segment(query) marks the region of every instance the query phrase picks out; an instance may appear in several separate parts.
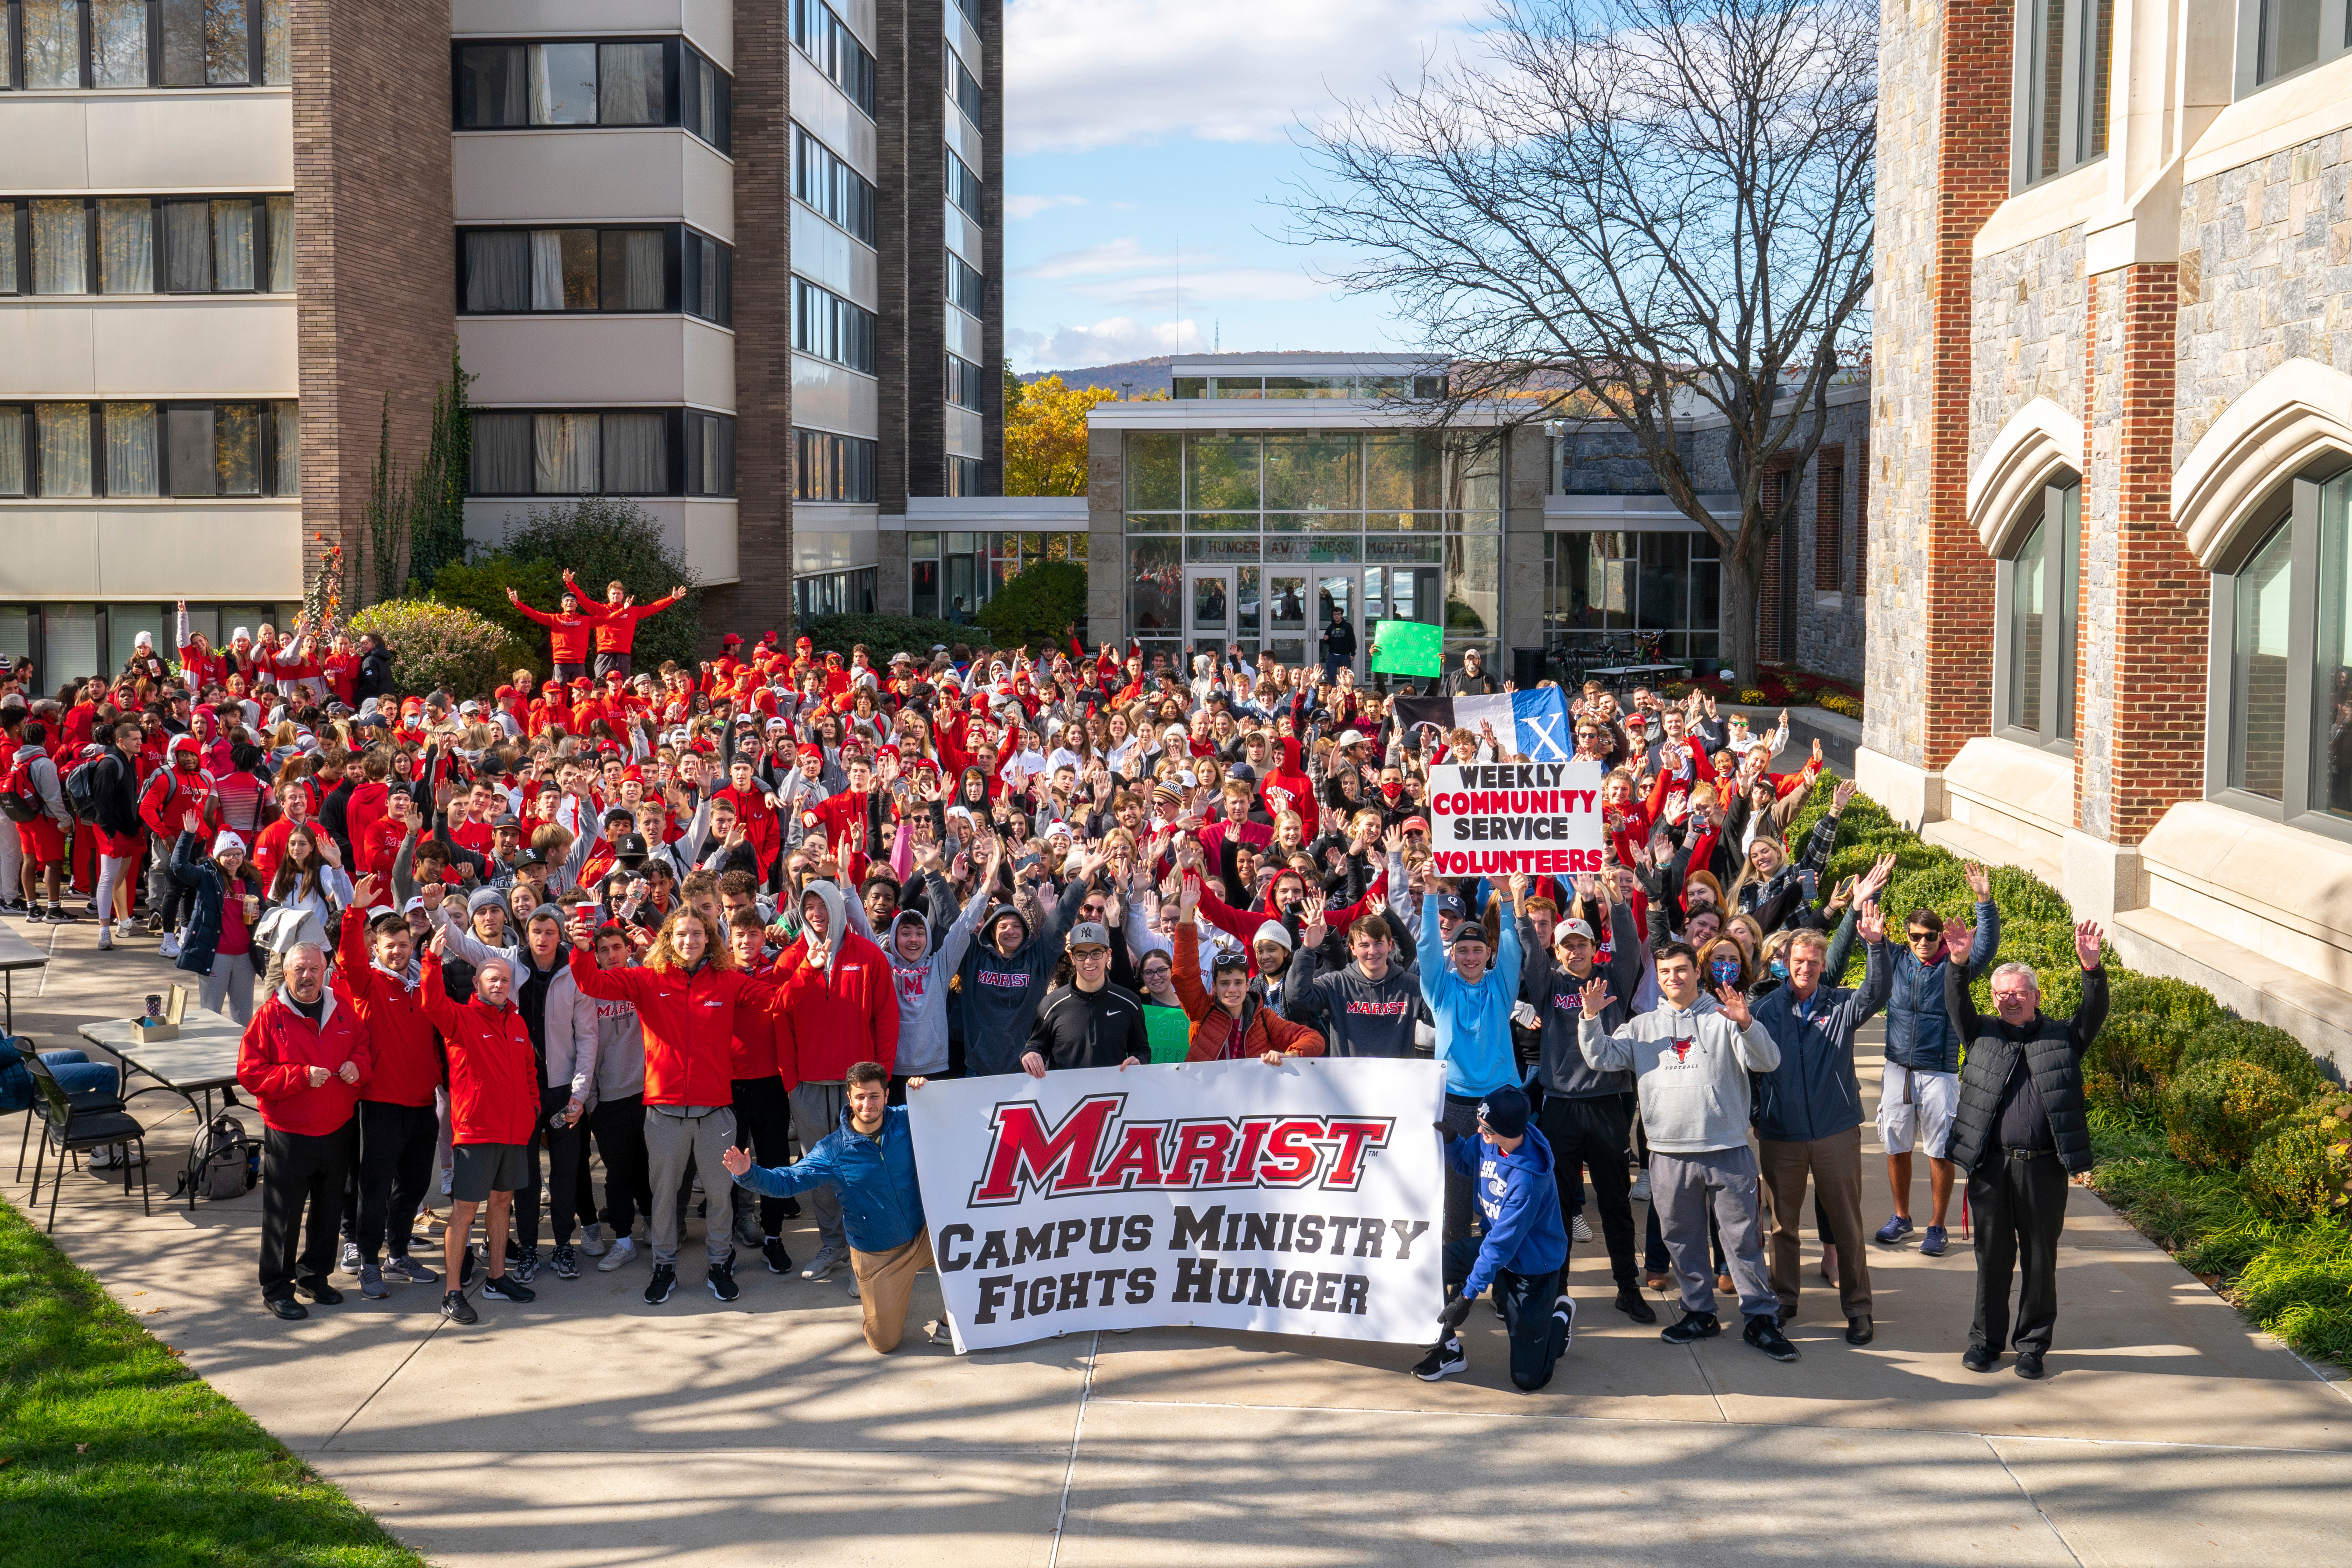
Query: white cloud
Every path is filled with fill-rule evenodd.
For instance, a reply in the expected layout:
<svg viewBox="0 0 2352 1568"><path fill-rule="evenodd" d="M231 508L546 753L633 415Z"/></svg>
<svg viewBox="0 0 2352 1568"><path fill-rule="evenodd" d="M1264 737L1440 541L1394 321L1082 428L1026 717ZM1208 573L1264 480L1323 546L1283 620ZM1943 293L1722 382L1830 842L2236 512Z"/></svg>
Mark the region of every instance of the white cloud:
<svg viewBox="0 0 2352 1568"><path fill-rule="evenodd" d="M1132 310L1164 312L1188 302L1197 305L1218 301L1276 302L1330 299L1334 289L1292 268L1237 267L1208 267L1198 270L1159 270L1146 276L1066 284L1064 291L1104 304Z"/></svg>
<svg viewBox="0 0 2352 1568"><path fill-rule="evenodd" d="M1108 145L1187 136L1219 142L1277 141L1303 110L1311 116L1328 106L1332 93L1362 94L1385 75L1411 78L1433 49L1444 56L1483 8L1483 0L1010 0L1005 7L1008 145L1013 155L1046 151L1080 152Z"/></svg>
<svg viewBox="0 0 2352 1568"><path fill-rule="evenodd" d="M1060 325L1047 331L1014 328L1006 330L1007 346L1033 366L1078 366L1121 362L1154 355L1199 351L1204 342L1194 321L1143 322L1121 315L1086 325Z"/></svg>
<svg viewBox="0 0 2352 1568"><path fill-rule="evenodd" d="M1029 220L1048 210L1060 206L1087 205L1085 198L1075 195L1008 195L1004 201L1007 216L1015 221Z"/></svg>
<svg viewBox="0 0 2352 1568"><path fill-rule="evenodd" d="M1018 277L1049 280L1175 266L1179 258L1172 256L1155 256L1145 253L1134 237L1124 237L1079 249L1056 253L1035 264L1014 269Z"/></svg>

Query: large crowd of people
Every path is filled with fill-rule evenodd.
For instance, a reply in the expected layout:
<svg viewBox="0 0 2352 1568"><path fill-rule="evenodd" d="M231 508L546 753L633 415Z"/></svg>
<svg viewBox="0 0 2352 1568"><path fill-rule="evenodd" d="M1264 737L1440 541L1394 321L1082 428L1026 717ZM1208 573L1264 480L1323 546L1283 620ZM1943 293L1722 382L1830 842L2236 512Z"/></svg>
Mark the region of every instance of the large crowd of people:
<svg viewBox="0 0 2352 1568"><path fill-rule="evenodd" d="M1669 1343L1717 1336L1732 1310L1748 1346L1791 1362L1809 1224L1850 1345L1871 1343L1873 1247L1943 1254L1953 1186L1973 1202L1979 1304L1966 1364L2042 1375L2067 1173L2088 1164L2079 1063L2105 1010L2095 926L2078 932L2085 1002L2072 1019L2043 1018L2034 973L1998 961L1999 911L1978 868L1972 921L1880 909L1892 862L1827 879L1850 783L1798 843L1790 832L1824 772L1820 751L1779 772L1788 727L1759 734L1706 696L1587 686L1569 694L1576 755L1602 766L1606 873L1447 879L1433 863L1426 780L1433 764L1516 760L1514 736L1402 722L1385 678L1358 681L1347 652L1303 668L1190 648L1182 664L1118 647L842 649L729 634L710 661L632 668L639 605L617 582L597 601L567 578L548 626L553 672L471 692L397 689L391 650L328 627L240 628L219 648L184 629L170 658L143 638L125 668L44 693L0 682L6 907L27 921L97 921L100 951L153 940L213 1008L246 1026L237 1077L264 1121L261 1298L281 1318L340 1300L336 1274L370 1298L435 1284L449 1318L644 1257L649 1305L670 1298L698 1215L707 1289L735 1300L739 1261L792 1271L782 1228L807 1204L818 1237L803 1279L846 1279L877 1352L900 1343L913 1276L930 1261L904 1102L929 1079L1178 1060L1422 1056L1444 1066L1445 1301L1418 1376L1441 1379L1467 1364L1459 1329L1482 1293L1509 1325L1512 1383L1539 1389L1573 1341L1570 1249L1604 1249L1619 1313L1650 1325L1661 1291L1679 1299ZM1864 1214L1856 1030L1885 1009L1888 1048L1874 1122L1888 1152L1895 1213L1876 1228ZM1927 1157L1930 1224L1911 1221L1913 1154ZM1443 689L1486 694L1499 684L1467 660ZM417 1248L420 1214L442 1210L438 1260ZM1974 1012L1970 983L1990 973L1994 1014ZM1840 984L1860 943L1862 984Z"/></svg>

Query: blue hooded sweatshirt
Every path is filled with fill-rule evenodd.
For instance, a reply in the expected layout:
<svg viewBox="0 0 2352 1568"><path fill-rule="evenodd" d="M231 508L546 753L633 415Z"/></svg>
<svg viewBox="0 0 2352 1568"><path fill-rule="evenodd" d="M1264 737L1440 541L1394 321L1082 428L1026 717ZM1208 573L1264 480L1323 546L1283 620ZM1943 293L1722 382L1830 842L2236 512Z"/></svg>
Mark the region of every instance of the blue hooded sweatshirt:
<svg viewBox="0 0 2352 1568"><path fill-rule="evenodd" d="M1507 1153L1475 1136L1451 1141L1444 1151L1451 1170L1475 1177L1474 1191L1486 1224L1482 1247L1463 1289L1464 1296L1475 1297L1491 1284L1498 1269L1535 1278L1563 1268L1568 1258L1568 1242L1555 1175L1553 1152L1541 1132L1530 1124L1519 1147Z"/></svg>
<svg viewBox="0 0 2352 1568"><path fill-rule="evenodd" d="M845 1239L856 1252L884 1253L908 1244L925 1229L925 1218L906 1107L888 1108L880 1131L871 1138L854 1131L845 1107L838 1128L794 1164L781 1168L754 1165L735 1181L762 1196L783 1197L829 1184L841 1202Z"/></svg>
<svg viewBox="0 0 2352 1568"><path fill-rule="evenodd" d="M1493 959L1476 984L1467 984L1453 967L1444 943L1440 940L1437 899L1424 897L1419 951L1421 991L1435 1019L1436 1057L1445 1067L1447 1093L1472 1099L1521 1079L1510 1032L1510 1015L1518 996L1522 963L1515 907L1507 908Z"/></svg>

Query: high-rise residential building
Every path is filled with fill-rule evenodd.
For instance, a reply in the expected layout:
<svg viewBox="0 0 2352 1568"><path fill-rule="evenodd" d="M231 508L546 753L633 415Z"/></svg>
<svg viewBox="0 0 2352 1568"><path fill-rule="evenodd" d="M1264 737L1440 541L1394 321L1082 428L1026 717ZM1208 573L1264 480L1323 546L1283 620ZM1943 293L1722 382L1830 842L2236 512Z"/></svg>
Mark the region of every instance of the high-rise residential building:
<svg viewBox="0 0 2352 1568"><path fill-rule="evenodd" d="M372 548L365 504L386 410L396 459L415 463L454 350L476 380L467 536L493 545L523 512L584 494L627 496L656 516L703 584L710 633L873 603L877 512L919 497L992 493L1002 481L1002 0L605 0L566 6L539 1L5 0L0 6L0 653L34 656L44 686L121 666L140 630L167 635L175 600L210 634L291 616L325 548L341 545L354 585Z"/></svg>
<svg viewBox="0 0 2352 1568"><path fill-rule="evenodd" d="M2196 980L2243 1016L2278 1024L2352 1070L2352 36L2344 6L2283 0L2160 0L2149 6L1922 3L1885 35L1881 71L1866 710L1856 770L1864 787L1940 844L2038 871L2137 968Z"/></svg>

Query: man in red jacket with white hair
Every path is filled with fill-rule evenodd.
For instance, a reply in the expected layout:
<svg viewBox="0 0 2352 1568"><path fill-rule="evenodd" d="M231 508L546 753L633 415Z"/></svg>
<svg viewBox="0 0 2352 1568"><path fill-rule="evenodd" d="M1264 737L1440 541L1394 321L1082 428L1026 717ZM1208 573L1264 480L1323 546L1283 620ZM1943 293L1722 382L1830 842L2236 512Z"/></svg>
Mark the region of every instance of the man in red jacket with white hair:
<svg viewBox="0 0 2352 1568"><path fill-rule="evenodd" d="M485 1226L488 1276L481 1292L487 1298L526 1303L536 1296L530 1287L506 1277L506 1257L512 1194L530 1179L529 1149L541 1105L538 1058L525 1021L513 1003L514 982L510 962L495 952L477 965L474 996L463 1006L450 1001L444 987L441 959L446 932L437 933L422 963L415 1000L446 1042L455 1166L450 1219L446 1232L445 1261L449 1276L441 1309L443 1315L466 1325L478 1319L466 1294L467 1238L476 1212L487 1200L488 1210Z"/></svg>
<svg viewBox="0 0 2352 1568"><path fill-rule="evenodd" d="M325 986L326 957L317 944L298 944L285 958L285 983L251 1019L241 1039L236 1079L254 1096L265 1126L262 1177L264 1200L259 1272L264 1302L276 1316L291 1321L309 1316L297 1291L325 1306L343 1300L329 1282L345 1186L357 1152L356 1102L372 1061L365 1025Z"/></svg>

